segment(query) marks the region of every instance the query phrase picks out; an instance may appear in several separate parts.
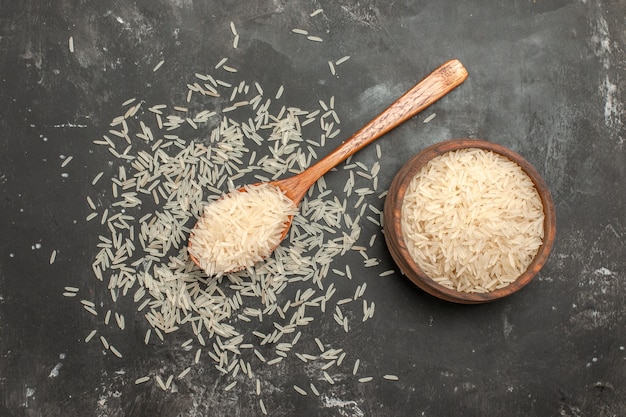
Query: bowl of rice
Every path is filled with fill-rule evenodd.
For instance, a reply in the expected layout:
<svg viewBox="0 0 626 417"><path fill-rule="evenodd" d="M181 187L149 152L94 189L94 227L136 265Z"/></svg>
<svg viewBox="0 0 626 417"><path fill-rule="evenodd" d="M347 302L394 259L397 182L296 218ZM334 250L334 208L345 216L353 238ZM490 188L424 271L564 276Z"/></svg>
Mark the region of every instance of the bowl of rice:
<svg viewBox="0 0 626 417"><path fill-rule="evenodd" d="M500 145L483 140L457 139L435 144L418 153L403 166L392 181L384 206L384 223L385 239L391 255L403 274L424 291L443 300L466 304L484 303L505 297L521 289L533 279L546 262L554 242L556 230L555 208L547 185L533 166L514 151Z"/></svg>

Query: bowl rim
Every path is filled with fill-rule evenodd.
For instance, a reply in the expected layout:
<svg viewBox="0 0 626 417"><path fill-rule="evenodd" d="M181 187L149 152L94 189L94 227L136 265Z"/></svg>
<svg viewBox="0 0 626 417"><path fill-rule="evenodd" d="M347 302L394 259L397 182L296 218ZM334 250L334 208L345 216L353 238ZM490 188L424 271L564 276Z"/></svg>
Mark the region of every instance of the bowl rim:
<svg viewBox="0 0 626 417"><path fill-rule="evenodd" d="M480 139L459 138L436 143L422 150L406 162L393 179L384 203L383 216L384 235L389 251L402 273L421 289L438 298L464 304L475 304L488 302L500 299L516 292L525 286L536 276L547 260L552 249L556 234L556 214L553 200L546 183L537 170L519 154L512 150L496 143ZM409 184L420 168L434 157L463 148L477 148L495 152L518 164L533 182L542 202L544 211L544 235L543 242L530 265L517 279L506 287L485 293L467 293L453 290L438 283L426 275L412 258L404 241L399 213Z"/></svg>

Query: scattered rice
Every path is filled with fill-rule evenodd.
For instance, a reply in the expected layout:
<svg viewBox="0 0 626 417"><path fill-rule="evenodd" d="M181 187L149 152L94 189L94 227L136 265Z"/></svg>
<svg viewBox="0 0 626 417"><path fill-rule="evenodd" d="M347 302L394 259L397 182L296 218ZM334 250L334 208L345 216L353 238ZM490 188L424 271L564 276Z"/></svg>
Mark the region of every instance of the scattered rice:
<svg viewBox="0 0 626 417"><path fill-rule="evenodd" d="M160 388L164 391L168 390L160 375L157 375L156 378L155 378Z"/></svg>
<svg viewBox="0 0 626 417"><path fill-rule="evenodd" d="M110 346L107 340L104 336L100 336L99 338L103 347L108 350Z"/></svg>
<svg viewBox="0 0 626 417"><path fill-rule="evenodd" d="M104 172L100 172L94 177L92 181L92 185L96 185L96 184L100 179L103 176Z"/></svg>
<svg viewBox="0 0 626 417"><path fill-rule="evenodd" d="M215 69L219 69L221 67L226 63L228 59L227 58L223 58L215 65Z"/></svg>
<svg viewBox="0 0 626 417"><path fill-rule="evenodd" d="M74 41L73 36L70 36L68 40L68 47L70 52L73 53L74 53Z"/></svg>
<svg viewBox="0 0 626 417"><path fill-rule="evenodd" d="M295 391L304 396L307 396L307 392L303 389L296 385L294 385L293 388Z"/></svg>
<svg viewBox="0 0 626 417"><path fill-rule="evenodd" d="M335 62L335 65L340 65L350 59L350 56L345 56L339 59Z"/></svg>
<svg viewBox="0 0 626 417"><path fill-rule="evenodd" d="M83 306L86 311L95 316L99 315L98 314L97 311L93 308L89 306L83 305L85 306Z"/></svg>
<svg viewBox="0 0 626 417"><path fill-rule="evenodd" d="M122 354L113 346L111 345L110 344L109 349L113 354L119 358L122 358Z"/></svg>
<svg viewBox="0 0 626 417"><path fill-rule="evenodd" d="M336 74L336 72L335 67L332 61L328 61L328 65L331 73L334 77Z"/></svg>
<svg viewBox="0 0 626 417"><path fill-rule="evenodd" d="M277 364L283 360L283 357L280 356L266 362L268 366L269 365L273 365Z"/></svg>
<svg viewBox="0 0 626 417"><path fill-rule="evenodd" d="M54 250L51 253L50 259L49 260L49 264L53 264L54 263L56 258L57 252L58 251Z"/></svg>
<svg viewBox="0 0 626 417"><path fill-rule="evenodd" d="M324 379L331 384L336 383L329 373L330 369L341 369L347 353L314 339L320 351L296 353L294 346L307 333L298 331L312 322L317 310L334 309L340 301L364 293L365 287L361 281L358 290L333 287L334 269L351 279L353 273L348 265L344 271L333 267L335 260L352 251L363 254L364 264L351 267L376 267L380 261L367 255L367 241L361 242L361 225L366 219L366 209L379 216L368 202L385 197L374 194L379 165L346 162L341 170L353 178L345 193L328 189L323 177L309 192L293 216L293 223L286 240L271 256L238 272L216 277L208 276L190 262L186 244L191 228L207 206L226 191L238 188L234 182L250 183L256 178L269 181L299 172L316 162L319 147L330 146L340 132L334 97L320 101L319 107L309 111L283 105L279 102L285 91L282 85L270 99L258 82L238 82L232 72L222 79L210 74L194 74L186 86L188 107L161 104L151 105L134 98L125 102L122 115L113 119L110 133L92 143L106 148L120 163L109 175L111 184L98 191L98 202L113 198L98 214L93 200L87 200L91 209L90 220L100 215L103 231L97 243L92 269L97 280L106 284L113 302L128 296L149 325L143 343L148 344L153 333L162 341L171 333L187 325L219 373L234 381L255 375L257 366L279 366L292 355L306 363L318 363ZM163 390L170 388L175 374L181 380L200 359L202 349L196 349L191 366L171 372L167 383L158 375L151 379ZM339 326L348 331L348 314L359 314L360 304L345 302ZM220 114L211 102L203 109L202 98L225 100ZM358 198L362 212L348 215L346 211ZM364 317L372 315L373 305L364 300ZM193 129L195 140L184 138L182 128ZM227 58L222 58L215 67L228 71ZM115 316L119 328L125 327L122 313ZM91 183L95 186L105 173L99 172ZM84 305L85 309L96 315L95 305ZM257 378L256 395L261 395L260 382ZM259 405L263 413L268 414L261 398ZM350 57L345 57L333 63L338 66ZM319 391L310 383L312 393L319 396ZM180 350L192 350L192 342Z"/></svg>
<svg viewBox="0 0 626 417"><path fill-rule="evenodd" d="M531 180L517 164L496 153L476 148L448 152L430 161L412 180L404 197L401 219L404 238L411 255L423 271L434 280L449 288L467 292L486 292L505 287L516 280L529 266L542 243L544 214L541 200Z"/></svg>
<svg viewBox="0 0 626 417"><path fill-rule="evenodd" d="M428 116L428 117L423 120L424 125L425 124L429 122L435 118L436 117L436 113L432 113L432 114Z"/></svg>
<svg viewBox="0 0 626 417"><path fill-rule="evenodd" d="M387 380L391 380L395 381L399 380L398 376L390 374L387 374L382 377Z"/></svg>
<svg viewBox="0 0 626 417"><path fill-rule="evenodd" d="M315 36L309 35L311 36L307 36L307 39L314 42L323 42L323 39L321 37Z"/></svg>
<svg viewBox="0 0 626 417"><path fill-rule="evenodd" d="M323 12L323 9L319 8L317 9L311 13L310 12L310 17L313 17Z"/></svg>
<svg viewBox="0 0 626 417"><path fill-rule="evenodd" d="M325 371L323 371L323 375L327 382L331 384L331 385L335 383L335 382L331 376Z"/></svg>
<svg viewBox="0 0 626 417"><path fill-rule="evenodd" d="M275 94L275 99L278 100L281 98L284 91L284 88L282 84L277 91L276 96Z"/></svg>
<svg viewBox="0 0 626 417"><path fill-rule="evenodd" d="M69 157L65 158L61 164L61 167L65 167L72 161L73 157L74 156L67 156Z"/></svg>
<svg viewBox="0 0 626 417"><path fill-rule="evenodd" d="M120 330L124 330L125 328L125 320L124 316L118 313L115 313L115 316L116 322Z"/></svg>
<svg viewBox="0 0 626 417"><path fill-rule="evenodd" d="M369 382L373 380L373 377L369 376L370 377L363 377L358 379L359 382L364 383Z"/></svg>
<svg viewBox="0 0 626 417"><path fill-rule="evenodd" d="M135 380L135 384L137 385L142 384L149 381L150 379L150 377L148 376L143 376L145 377L141 377Z"/></svg>
<svg viewBox="0 0 626 417"><path fill-rule="evenodd" d="M152 70L154 72L158 71L162 66L165 62L165 60L162 60L154 66Z"/></svg>
<svg viewBox="0 0 626 417"><path fill-rule="evenodd" d="M97 330L94 329L88 334L84 341L87 343L96 335L97 331Z"/></svg>

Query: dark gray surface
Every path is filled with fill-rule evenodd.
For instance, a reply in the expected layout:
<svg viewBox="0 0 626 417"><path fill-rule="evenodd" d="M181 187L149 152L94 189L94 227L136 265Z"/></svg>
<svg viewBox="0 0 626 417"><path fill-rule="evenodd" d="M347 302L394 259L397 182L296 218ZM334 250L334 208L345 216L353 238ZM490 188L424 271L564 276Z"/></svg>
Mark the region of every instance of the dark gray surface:
<svg viewBox="0 0 626 417"><path fill-rule="evenodd" d="M550 188L557 207L557 240L551 257L535 281L518 294L486 306L460 306L433 300L399 275L383 278L355 266L377 308L373 319L349 334L322 324L311 330L342 346L372 374L396 373L401 380L359 384L349 371L335 386L323 386L323 397L300 397L291 386L309 382L297 358L262 375L274 389L264 397L271 416L447 416L626 416L626 300L625 141L626 5L619 1L421 1L223 2L180 0L140 1L2 1L0 20L0 194L0 416L248 416L261 414L251 385L228 393L208 359L166 393L153 384L134 386L135 378L188 362L190 356L179 348L185 336L174 336L162 344L143 345L144 320L138 314L119 341L124 359L102 354L99 344L82 342L95 323L76 301L61 296L65 285L76 285L96 299L104 299L108 291L94 281L90 267L99 230L83 221L89 210L84 201L94 175L106 167L112 155L90 143L108 130L108 124L129 96L171 103L184 102L184 80L227 55L249 79L256 79L269 88L285 84L285 104L304 107L334 94L345 134L355 130L424 75L451 57L461 59L471 77L453 93L379 142L383 149L381 187L386 188L400 165L428 144L456 137L476 137L498 142L522 154L541 172ZM325 38L317 45L289 32L299 26ZM351 55L332 78L326 61ZM238 50L233 50L229 22L234 21L241 36ZM389 269L393 264L383 244L374 252ZM375 151L368 149L357 155L360 162L372 163ZM74 155L71 165L61 170L59 155ZM56 263L48 264L51 250L59 250ZM432 111L438 116L427 125L421 122ZM68 52L68 37L74 37L75 53ZM162 58L166 63L157 73L151 70ZM308 15L319 7L325 11L313 19Z"/></svg>

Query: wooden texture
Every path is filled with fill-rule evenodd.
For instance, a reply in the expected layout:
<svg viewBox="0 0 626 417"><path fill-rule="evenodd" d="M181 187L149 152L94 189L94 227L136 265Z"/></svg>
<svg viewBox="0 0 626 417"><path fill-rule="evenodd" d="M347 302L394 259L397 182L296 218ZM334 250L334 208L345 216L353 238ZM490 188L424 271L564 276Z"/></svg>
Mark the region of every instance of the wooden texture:
<svg viewBox="0 0 626 417"><path fill-rule="evenodd" d="M436 297L449 301L467 304L483 303L499 299L520 290L532 280L547 260L552 248L556 234L556 217L554 205L551 195L545 182L533 166L518 154L509 149L494 143L481 140L458 139L438 143L423 150L407 162L399 171L390 185L389 192L384 205L384 226L386 243L393 258L403 274L423 290ZM401 209L406 191L411 181L423 165L433 158L447 152L470 147L493 151L517 163L532 180L541 198L545 214L543 243L534 259L526 271L517 280L506 287L486 293L468 293L456 291L437 283L426 275L412 258L403 237L401 222Z"/></svg>

